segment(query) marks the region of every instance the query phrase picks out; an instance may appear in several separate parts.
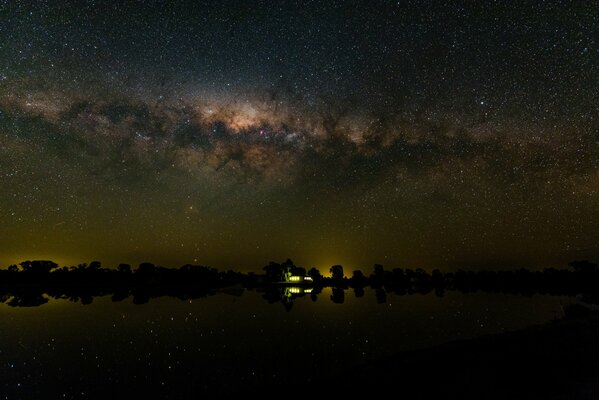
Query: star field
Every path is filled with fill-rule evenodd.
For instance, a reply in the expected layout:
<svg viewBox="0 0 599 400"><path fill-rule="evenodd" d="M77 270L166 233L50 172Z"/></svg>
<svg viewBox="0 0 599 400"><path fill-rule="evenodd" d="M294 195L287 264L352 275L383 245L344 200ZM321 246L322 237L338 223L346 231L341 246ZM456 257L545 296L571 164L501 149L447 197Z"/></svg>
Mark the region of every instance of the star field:
<svg viewBox="0 0 599 400"><path fill-rule="evenodd" d="M107 263L150 261L172 266L189 262L258 270L267 260L291 258L300 264L324 268L333 263L355 266L374 264L452 268L464 266L554 266L573 259L599 257L599 126L597 121L599 98L599 7L593 2L539 2L499 3L390 1L226 2L83 2L0 1L0 263L7 264L29 258L51 258L63 263L99 259Z"/></svg>

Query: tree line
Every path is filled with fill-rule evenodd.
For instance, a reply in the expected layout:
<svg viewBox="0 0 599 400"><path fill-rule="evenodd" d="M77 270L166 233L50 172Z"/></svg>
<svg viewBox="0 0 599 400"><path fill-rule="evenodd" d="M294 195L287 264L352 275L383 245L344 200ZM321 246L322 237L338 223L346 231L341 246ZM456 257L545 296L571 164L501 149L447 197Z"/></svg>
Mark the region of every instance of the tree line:
<svg viewBox="0 0 599 400"><path fill-rule="evenodd" d="M260 291L268 302L281 302L288 308L296 297L308 295L315 301L325 287L331 287L331 302L343 303L346 290L353 290L356 297L362 297L366 288L374 289L378 303L384 303L388 293L399 295L436 293L440 297L447 291L459 291L465 293L480 291L526 295L541 294L574 296L581 294L586 302L599 303L599 269L595 263L587 260L572 261L563 269L548 268L541 271L532 271L525 269L493 271L484 270L472 271L461 270L444 273L437 269L429 273L423 269L397 268L387 269L376 263L369 276L357 269L346 275L342 265L332 265L327 276L322 275L319 269L298 267L289 259L281 263L271 262L264 266L261 273L244 273L232 270L223 271L207 266L186 264L177 269L161 267L147 262L141 263L134 269L128 264L120 264L115 268L106 268L98 261L70 267L60 267L55 262L44 260L25 261L0 270L0 301L13 306L30 306L44 304L49 297L92 303L93 297L111 295L115 302L132 296L134 303L141 304L154 297L171 296L183 299L191 299L215 294L220 290L227 289L231 293L242 293L244 289ZM291 283L286 279L290 276L311 277L299 283ZM301 290L289 290L289 285L300 285Z"/></svg>

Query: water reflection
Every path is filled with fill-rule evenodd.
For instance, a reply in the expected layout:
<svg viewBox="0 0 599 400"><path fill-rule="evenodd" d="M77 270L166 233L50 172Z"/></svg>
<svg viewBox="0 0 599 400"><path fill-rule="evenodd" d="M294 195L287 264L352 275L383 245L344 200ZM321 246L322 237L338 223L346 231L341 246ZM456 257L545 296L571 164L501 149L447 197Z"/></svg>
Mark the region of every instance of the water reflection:
<svg viewBox="0 0 599 400"><path fill-rule="evenodd" d="M351 288L312 287L272 285L253 289L234 287L212 291L201 297L181 299L174 296L152 297L149 302L140 304L139 297L129 296L116 302L113 295L95 297L93 303L82 306L82 299L57 299L45 294L47 301L42 307L17 308L0 306L0 322L3 338L0 368L0 392L13 398L67 398L87 398L92 391L99 396L114 397L148 395L152 398L196 399L205 396L215 398L291 382L309 387L313 379L342 374L345 369L402 351L421 348L453 340L518 329L560 317L560 309L568 300L562 297L447 293L441 298L432 293L400 296L382 289L363 288L363 294Z"/></svg>
<svg viewBox="0 0 599 400"><path fill-rule="evenodd" d="M374 299L377 304L386 304L389 294L402 297L417 294L423 295L432 294L439 298L444 297L446 291L436 289L414 291L392 286L372 287L359 286L349 287L310 285L297 286L285 284L271 284L255 287L246 287L239 285L221 288L184 288L172 287L167 290L155 287L139 287L132 290L118 290L114 292L93 290L86 288L44 291L43 287L11 288L0 296L0 302L12 307L33 307L42 306L53 300L66 301L88 305L93 303L95 298L109 296L112 302L116 303L131 299L133 305L144 305L155 299L169 297L185 301L190 301L210 297L222 293L238 297L242 296L246 291L261 293L261 298L270 304L281 303L286 311L291 311L296 300L306 297L313 302L317 302L325 288L330 290L330 295L326 297L334 304L344 304L348 292L352 293L354 298L359 299L364 298L366 291L371 290L374 294ZM597 296L593 293L582 293L572 292L569 296L577 296L585 302L590 304L597 303ZM527 293L521 295L528 297L539 294L547 293Z"/></svg>

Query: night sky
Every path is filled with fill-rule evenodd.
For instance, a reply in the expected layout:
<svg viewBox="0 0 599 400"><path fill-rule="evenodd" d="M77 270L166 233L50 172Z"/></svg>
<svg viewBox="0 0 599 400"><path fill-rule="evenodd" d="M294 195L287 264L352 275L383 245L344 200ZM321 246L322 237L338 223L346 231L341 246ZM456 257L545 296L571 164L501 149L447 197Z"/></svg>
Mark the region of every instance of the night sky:
<svg viewBox="0 0 599 400"><path fill-rule="evenodd" d="M299 265L324 269L335 263L368 271L375 261L389 267L475 268L564 266L567 261L584 258L599 260L599 3L593 1L454 2L450 1L193 1L33 1L0 0L0 265L36 258L52 259L64 265L101 259L105 266L150 261L174 268L188 262L257 272L268 261L292 258Z"/></svg>

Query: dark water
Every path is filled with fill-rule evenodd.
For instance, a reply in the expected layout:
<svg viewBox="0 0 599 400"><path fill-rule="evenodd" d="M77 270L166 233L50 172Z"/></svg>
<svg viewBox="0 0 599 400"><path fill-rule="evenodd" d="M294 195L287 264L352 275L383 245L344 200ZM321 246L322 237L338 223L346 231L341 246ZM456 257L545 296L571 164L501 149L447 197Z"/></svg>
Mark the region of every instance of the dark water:
<svg viewBox="0 0 599 400"><path fill-rule="evenodd" d="M241 393L274 383L307 384L313 379L339 373L370 360L380 359L402 351L422 348L450 341L515 330L561 317L564 306L574 299L539 295L528 297L509 295L448 293L442 298L433 295L388 296L386 303L378 304L374 292L367 290L364 297L357 298L348 290L343 305L330 301L330 289L325 289L315 303L308 297L297 298L289 312L281 303L267 304L259 293L246 290L241 297L223 293L189 302L166 297L152 300L148 304L136 305L129 299L115 303L108 297L95 299L91 306L56 299L40 307L18 308L0 305L0 391L6 399L31 398L92 398L152 393L155 398L196 398Z"/></svg>

